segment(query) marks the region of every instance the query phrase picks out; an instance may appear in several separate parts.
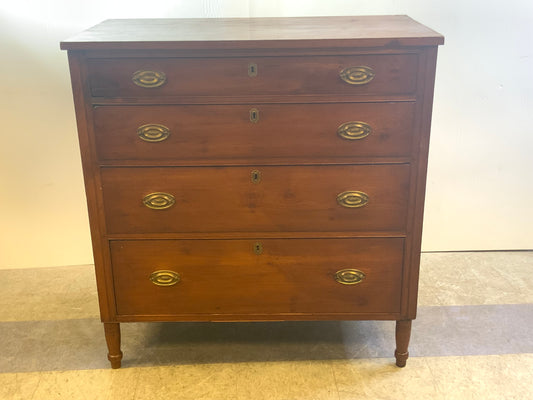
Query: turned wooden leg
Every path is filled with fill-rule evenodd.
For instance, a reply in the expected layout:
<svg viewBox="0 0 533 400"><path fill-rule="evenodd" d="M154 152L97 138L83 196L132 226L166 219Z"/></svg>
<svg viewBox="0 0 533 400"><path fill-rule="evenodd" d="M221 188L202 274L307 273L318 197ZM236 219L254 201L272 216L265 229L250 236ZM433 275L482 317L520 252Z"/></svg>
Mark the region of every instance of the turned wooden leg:
<svg viewBox="0 0 533 400"><path fill-rule="evenodd" d="M396 348L395 352L396 364L399 367L405 367L409 354L408 349L410 338L411 330L411 326L412 320L400 320L396 322L396 330L395 334L396 340Z"/></svg>
<svg viewBox="0 0 533 400"><path fill-rule="evenodd" d="M104 323L104 327L105 335L106 340L108 349L108 360L110 361L112 369L116 369L121 367L121 362L123 355L120 349L121 344L120 323Z"/></svg>

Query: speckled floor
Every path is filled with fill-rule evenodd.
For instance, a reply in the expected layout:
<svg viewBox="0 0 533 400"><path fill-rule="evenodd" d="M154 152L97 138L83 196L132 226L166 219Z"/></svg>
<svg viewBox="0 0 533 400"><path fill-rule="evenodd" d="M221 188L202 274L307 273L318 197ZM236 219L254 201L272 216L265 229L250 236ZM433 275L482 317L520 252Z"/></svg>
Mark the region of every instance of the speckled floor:
<svg viewBox="0 0 533 400"><path fill-rule="evenodd" d="M111 370L108 365L103 331L99 318L92 266L83 266L0 271L0 400L105 399L135 400L140 399L393 399L533 399L533 252L481 252L477 253L425 253L422 260L418 318L414 322L408 363L405 369L394 367L394 321L238 323L122 324L124 360L122 370Z"/></svg>

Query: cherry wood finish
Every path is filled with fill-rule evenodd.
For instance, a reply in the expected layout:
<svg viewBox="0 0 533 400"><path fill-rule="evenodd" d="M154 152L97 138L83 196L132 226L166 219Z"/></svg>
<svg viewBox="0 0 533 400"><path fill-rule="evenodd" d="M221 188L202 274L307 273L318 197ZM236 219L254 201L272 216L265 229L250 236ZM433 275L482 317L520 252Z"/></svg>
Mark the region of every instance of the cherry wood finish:
<svg viewBox="0 0 533 400"><path fill-rule="evenodd" d="M408 354L411 320L416 317L418 275L427 157L437 45L444 43L440 35L405 16L183 20L109 20L60 44L68 51L92 237L101 314L112 368L121 367L120 323L132 321L202 321L379 319L396 321L396 365L404 367ZM140 139L136 130L146 124L162 124L171 131L167 140L150 144ZM373 69L374 77L368 83L352 85L341 80L341 70L359 65ZM351 141L336 134L340 124L354 121L369 124L372 132L364 138ZM135 85L131 76L140 69L164 73L166 80L160 87L146 88ZM154 191L173 194L176 203L166 210L149 209L143 203L143 198ZM360 191L368 194L368 204L358 208L345 208L337 202L337 194L346 191ZM172 270L179 275L179 282L171 286L157 286L149 279L153 271ZM363 271L364 279L354 286L336 282L336 272L344 268Z"/></svg>
<svg viewBox="0 0 533 400"><path fill-rule="evenodd" d="M187 315L194 320L194 314L222 314L227 319L233 319L235 314L248 314L250 319L261 320L263 314L306 314L310 317L319 314L352 313L400 313L400 288L398 284L402 277L403 239L269 239L256 238L245 240L178 240L113 241L111 245L115 285L117 296L117 313L121 315ZM180 283L166 287L157 286L146 278L152 273L159 270L172 270L181 276ZM337 282L334 278L336 272L348 268L354 268L365 273L366 276L360 284L346 285ZM259 255L254 248L259 244L262 248Z"/></svg>
<svg viewBox="0 0 533 400"><path fill-rule="evenodd" d="M135 233L202 232L305 231L405 231L408 198L409 164L384 164L382 165L276 166L222 167L103 168L101 172L103 196L107 230L108 234ZM146 207L142 202L143 197L154 192L172 193L177 202L168 209L156 210ZM347 208L338 204L337 195L349 190L362 191L369 196L368 204L358 208ZM259 171L260 181L256 183L252 182L252 171Z"/></svg>
<svg viewBox="0 0 533 400"><path fill-rule="evenodd" d="M297 48L309 49L327 46L333 48L357 47L366 48L432 46L441 45L444 41L442 35L414 21L407 16L397 15L393 16L350 16L326 17L263 18L185 19L152 19L108 20L61 43L61 48L67 50L151 50L155 49L170 50L227 49L241 48L246 49L268 48L272 49Z"/></svg>
<svg viewBox="0 0 533 400"><path fill-rule="evenodd" d="M344 162L353 162L355 157L408 157L411 153L415 106L414 102L374 103L273 104L193 105L171 106L99 106L94 109L94 129L97 151L100 162L109 164L129 161L148 165L163 162L189 162L200 164L217 160L221 162L244 163L248 160L260 160L265 163L278 163L281 158L296 158L328 161L337 163L344 158ZM337 130L343 124L352 121L364 122L369 125L372 131L369 135L361 139L349 140L338 135ZM140 139L137 133L138 128L147 124L161 124L171 131L166 140L159 142L147 142ZM249 117L252 109L258 110L258 122L252 122Z"/></svg>
<svg viewBox="0 0 533 400"><path fill-rule="evenodd" d="M374 94L406 94L413 93L415 89L418 58L416 54L393 55L273 57L197 58L182 58L120 59L99 59L89 61L88 70L91 93L93 97L119 97L132 96L139 97L188 96L195 95L224 96L230 93L235 96L251 95L257 93L267 95L350 94L356 91L359 95ZM352 66L368 66L376 73L371 85L351 86L339 79L339 71ZM166 76L166 83L154 91L130 84L134 73L139 70L162 71ZM251 77L248 70L251 63L256 64L257 76Z"/></svg>
<svg viewBox="0 0 533 400"><path fill-rule="evenodd" d="M108 323L104 322L104 328L106 340L109 352L107 357L110 362L113 369L117 369L121 367L121 362L123 355L122 351L120 350L121 340L120 326L119 323Z"/></svg>
<svg viewBox="0 0 533 400"><path fill-rule="evenodd" d="M395 352L396 364L399 367L405 367L409 355L408 348L410 337L411 332L412 320L398 320L396 323L395 337L396 339L396 348Z"/></svg>

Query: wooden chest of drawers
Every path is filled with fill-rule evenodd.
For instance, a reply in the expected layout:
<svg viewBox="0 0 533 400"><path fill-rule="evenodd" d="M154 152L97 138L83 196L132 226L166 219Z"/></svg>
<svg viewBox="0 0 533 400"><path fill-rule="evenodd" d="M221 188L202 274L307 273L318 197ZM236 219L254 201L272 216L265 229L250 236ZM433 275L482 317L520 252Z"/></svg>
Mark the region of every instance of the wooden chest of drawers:
<svg viewBox="0 0 533 400"><path fill-rule="evenodd" d="M438 34L404 16L369 17L286 18L193 20L109 20L61 44L68 51L92 236L100 307L112 368L121 366L120 323L135 321L231 321L379 319L396 321L396 364L405 366L411 323L415 317L425 181L437 46L444 41Z"/></svg>

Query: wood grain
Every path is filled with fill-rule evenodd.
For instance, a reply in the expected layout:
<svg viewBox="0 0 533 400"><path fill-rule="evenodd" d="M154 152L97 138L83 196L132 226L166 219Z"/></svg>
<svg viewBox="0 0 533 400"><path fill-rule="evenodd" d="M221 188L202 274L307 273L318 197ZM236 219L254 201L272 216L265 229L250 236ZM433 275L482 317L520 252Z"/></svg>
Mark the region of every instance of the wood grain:
<svg viewBox="0 0 533 400"><path fill-rule="evenodd" d="M441 35L406 16L357 16L276 18L221 18L199 19L150 19L108 20L61 43L61 48L66 50L139 49L160 49L173 50L178 49L227 48L243 48L248 49L265 48L370 47L431 46L443 44L444 40Z"/></svg>
<svg viewBox="0 0 533 400"><path fill-rule="evenodd" d="M321 104L265 104L186 106L111 106L97 107L94 111L95 140L99 159L103 162L120 161L138 161L150 165L166 161L181 163L189 161L204 165L246 159L264 159L273 162L282 159L305 159L337 161L341 158L352 159L356 157L407 157L411 151L411 137L413 132L414 104L410 103L343 103ZM337 130L341 124L352 121L367 122L373 132L365 138L356 140L346 140L337 135ZM169 127L171 134L164 142L151 143L141 140L137 134L137 128L146 124L160 124ZM256 108L260 119L255 123L250 121L251 108Z"/></svg>
<svg viewBox="0 0 533 400"><path fill-rule="evenodd" d="M405 229L408 197L407 196L409 165L405 164L389 165L327 166L284 166L146 168L102 168L102 177L107 233L215 232L235 232L272 231L276 232L366 230L400 231ZM153 210L143 205L142 199L152 192L164 192L173 195L176 200L175 206L164 210ZM369 195L368 205L358 208L341 207L336 200L337 195L348 190L361 191ZM260 170L262 180L256 184L251 181L252 170Z"/></svg>
<svg viewBox="0 0 533 400"><path fill-rule="evenodd" d="M248 240L116 241L111 242L117 298L117 312L122 315L235 314L289 314L293 313L322 314L369 312L398 312L400 293L398 282L401 278L403 250L403 239L257 239ZM158 270L172 270L180 274L182 280L174 286L164 287L154 285L148 278L152 272ZM367 275L361 283L354 285L344 285L335 281L334 276L337 271L346 268L357 268ZM253 251L256 242L262 243L262 253L258 255Z"/></svg>
<svg viewBox="0 0 533 400"><path fill-rule="evenodd" d="M296 95L319 94L340 95L405 94L412 93L415 89L417 69L417 54L412 54L388 55L335 56L267 57L201 58L184 58L90 59L88 64L91 92L94 97L160 97L176 95L181 96L228 96L242 96L260 93L264 95ZM341 79L339 74L344 68L367 66L374 70L375 76L369 83L360 85L348 84ZM132 80L133 74L140 70L157 71L165 74L166 82L161 86L153 88L146 88L135 85ZM251 77L247 74L250 63L256 64L257 76Z"/></svg>

